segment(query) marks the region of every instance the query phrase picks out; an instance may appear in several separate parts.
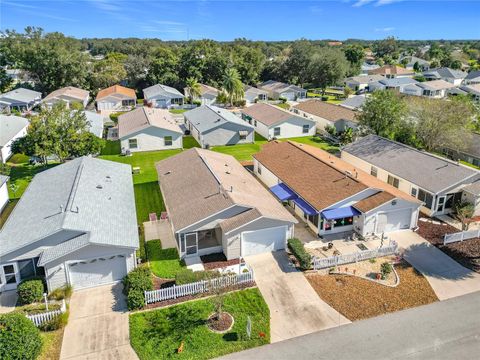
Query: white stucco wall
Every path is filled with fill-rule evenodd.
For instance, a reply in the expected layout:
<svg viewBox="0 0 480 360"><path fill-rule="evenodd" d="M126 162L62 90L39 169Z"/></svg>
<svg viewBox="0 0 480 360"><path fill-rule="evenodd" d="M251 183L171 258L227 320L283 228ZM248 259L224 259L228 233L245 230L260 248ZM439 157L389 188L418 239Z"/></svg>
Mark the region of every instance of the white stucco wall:
<svg viewBox="0 0 480 360"><path fill-rule="evenodd" d="M27 134L27 126L21 130L9 141L3 147L2 146L0 151L1 155L0 155L2 163L6 163L6 162L12 154L11 149L12 144L15 140L24 136Z"/></svg>
<svg viewBox="0 0 480 360"><path fill-rule="evenodd" d="M172 132L172 131L151 126L138 132L131 134L121 139L121 149L129 150L132 152L153 151L158 150L177 149L181 149L183 146L183 135L179 133ZM137 139L137 149L130 149L129 144L129 139ZM164 136L172 136L172 146L165 146Z"/></svg>
<svg viewBox="0 0 480 360"><path fill-rule="evenodd" d="M9 199L8 190L8 184L6 181L4 184L0 186L0 214L7 204Z"/></svg>

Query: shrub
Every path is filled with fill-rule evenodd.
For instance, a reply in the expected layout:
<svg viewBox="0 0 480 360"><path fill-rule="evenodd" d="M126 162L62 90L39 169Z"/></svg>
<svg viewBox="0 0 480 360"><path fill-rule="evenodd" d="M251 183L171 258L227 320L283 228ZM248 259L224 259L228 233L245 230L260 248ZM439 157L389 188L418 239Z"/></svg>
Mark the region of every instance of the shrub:
<svg viewBox="0 0 480 360"><path fill-rule="evenodd" d="M283 97L279 97L279 99L282 103L286 103L287 102L287 98Z"/></svg>
<svg viewBox="0 0 480 360"><path fill-rule="evenodd" d="M42 324L39 328L40 329L47 332L50 331L54 331L63 328L67 325L68 321L69 313L68 311L66 312L61 314L53 318L53 319Z"/></svg>
<svg viewBox="0 0 480 360"><path fill-rule="evenodd" d="M128 296L129 293L134 290L138 290L142 292L145 291L149 291L153 289L153 283L151 269L147 266L139 266L126 275L123 280L124 288L124 293Z"/></svg>
<svg viewBox="0 0 480 360"><path fill-rule="evenodd" d="M288 247L289 249L299 262L300 266L302 270L307 270L311 268L311 255L307 253L302 242L298 239L297 238L293 238L288 240Z"/></svg>
<svg viewBox="0 0 480 360"><path fill-rule="evenodd" d="M0 359L12 360L21 359L36 359L40 354L42 346L42 340L40 336L39 331L32 322L23 315L18 313L0 314Z"/></svg>
<svg viewBox="0 0 480 360"><path fill-rule="evenodd" d="M382 279L385 279L389 273L390 274L393 270L393 268L391 264L387 262L385 262L381 264L381 271Z"/></svg>
<svg viewBox="0 0 480 360"><path fill-rule="evenodd" d="M189 269L185 268L178 271L175 276L175 281L176 285L181 285L196 282L203 280L210 279L210 278L220 276L219 271L193 271Z"/></svg>
<svg viewBox="0 0 480 360"><path fill-rule="evenodd" d="M48 299L53 300L51 299L56 300L58 301L63 299L67 299L71 297L73 290L72 286L70 285L65 285L65 286L58 288L54 290L48 294Z"/></svg>
<svg viewBox="0 0 480 360"><path fill-rule="evenodd" d="M128 293L127 300L127 306L129 310L133 310L142 309L145 305L145 300L143 291L137 290L132 290Z"/></svg>
<svg viewBox="0 0 480 360"><path fill-rule="evenodd" d="M194 105L201 106L202 104L203 103L199 100L193 100L192 103Z"/></svg>
<svg viewBox="0 0 480 360"><path fill-rule="evenodd" d="M32 304L30 303L41 301L43 296L44 290L44 282L40 279L31 279L29 280L25 280L20 283L17 289L18 299L21 304Z"/></svg>
<svg viewBox="0 0 480 360"><path fill-rule="evenodd" d="M241 100L234 101L233 104L234 106L239 107L244 107L246 105L246 101L245 99L241 99Z"/></svg>
<svg viewBox="0 0 480 360"><path fill-rule="evenodd" d="M328 101L329 99L329 97L327 96L322 96L321 99L323 101Z"/></svg>
<svg viewBox="0 0 480 360"><path fill-rule="evenodd" d="M123 113L121 112L114 112L116 113L112 113L109 115L110 119L116 123L118 123L118 117Z"/></svg>

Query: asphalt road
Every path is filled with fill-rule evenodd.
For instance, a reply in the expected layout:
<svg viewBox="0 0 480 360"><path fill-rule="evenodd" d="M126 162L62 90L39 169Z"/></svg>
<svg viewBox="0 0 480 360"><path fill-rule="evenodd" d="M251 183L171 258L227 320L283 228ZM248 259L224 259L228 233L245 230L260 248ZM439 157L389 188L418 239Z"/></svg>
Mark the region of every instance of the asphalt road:
<svg viewBox="0 0 480 360"><path fill-rule="evenodd" d="M480 359L480 291L449 300L353 323L253 349L225 356L221 359L286 359L290 360L311 359L332 359L339 360L350 359L354 360L397 359L447 360Z"/></svg>

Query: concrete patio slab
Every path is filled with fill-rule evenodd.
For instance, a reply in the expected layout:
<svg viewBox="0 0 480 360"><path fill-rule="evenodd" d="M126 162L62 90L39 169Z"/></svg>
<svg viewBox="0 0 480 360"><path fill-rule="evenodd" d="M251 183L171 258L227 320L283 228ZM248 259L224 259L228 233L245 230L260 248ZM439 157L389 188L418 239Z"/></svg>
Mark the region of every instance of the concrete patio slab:
<svg viewBox="0 0 480 360"><path fill-rule="evenodd" d="M319 298L317 294L308 282L302 272L297 271L290 263L285 252L280 251L272 253L266 253L245 258L248 265L253 268L257 285L270 309L271 342L276 342L349 323L351 322Z"/></svg>
<svg viewBox="0 0 480 360"><path fill-rule="evenodd" d="M7 291L0 293L0 314L7 313L13 311L17 302L18 297L16 292L17 291L13 290L11 291Z"/></svg>
<svg viewBox="0 0 480 360"><path fill-rule="evenodd" d="M144 227L145 241L156 240L161 240L162 246L163 249L172 248L176 248L176 242L174 236L172 232L171 226L168 220L159 220L155 221L143 222Z"/></svg>

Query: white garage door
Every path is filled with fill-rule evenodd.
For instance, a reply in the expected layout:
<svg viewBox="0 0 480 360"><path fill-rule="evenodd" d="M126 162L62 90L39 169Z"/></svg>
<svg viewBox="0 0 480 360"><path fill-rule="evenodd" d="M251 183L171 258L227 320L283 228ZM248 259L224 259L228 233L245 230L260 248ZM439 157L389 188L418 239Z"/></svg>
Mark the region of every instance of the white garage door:
<svg viewBox="0 0 480 360"><path fill-rule="evenodd" d="M242 256L256 255L261 253L274 251L284 249L286 240L286 226L282 226L278 227L242 233Z"/></svg>
<svg viewBox="0 0 480 360"><path fill-rule="evenodd" d="M387 213L382 213L378 215L378 220L377 233L388 232L395 231L403 229L407 229L410 227L411 217L411 209L406 209Z"/></svg>
<svg viewBox="0 0 480 360"><path fill-rule="evenodd" d="M127 274L126 259L125 255L118 255L114 256L110 256L83 261L75 262L69 264L70 282L75 289L98 286L99 285L106 284L121 280Z"/></svg>

